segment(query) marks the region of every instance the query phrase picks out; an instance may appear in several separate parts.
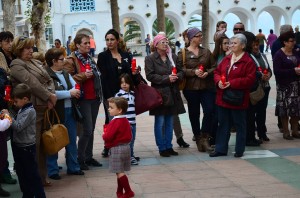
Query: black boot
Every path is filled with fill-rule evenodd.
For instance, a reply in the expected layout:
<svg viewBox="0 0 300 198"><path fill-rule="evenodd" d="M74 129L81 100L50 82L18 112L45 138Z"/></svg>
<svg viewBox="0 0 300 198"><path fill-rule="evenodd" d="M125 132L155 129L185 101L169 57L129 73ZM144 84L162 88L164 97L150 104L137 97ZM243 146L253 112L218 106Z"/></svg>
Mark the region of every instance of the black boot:
<svg viewBox="0 0 300 198"><path fill-rule="evenodd" d="M11 194L3 189L2 188L0 183L0 196L3 197L9 197L10 195Z"/></svg>
<svg viewBox="0 0 300 198"><path fill-rule="evenodd" d="M183 137L179 137L181 138L177 139L177 143L180 147L187 148L190 146L189 144L184 141Z"/></svg>
<svg viewBox="0 0 300 198"><path fill-rule="evenodd" d="M109 149L105 147L104 148L102 152L102 156L104 157L108 157L108 155Z"/></svg>

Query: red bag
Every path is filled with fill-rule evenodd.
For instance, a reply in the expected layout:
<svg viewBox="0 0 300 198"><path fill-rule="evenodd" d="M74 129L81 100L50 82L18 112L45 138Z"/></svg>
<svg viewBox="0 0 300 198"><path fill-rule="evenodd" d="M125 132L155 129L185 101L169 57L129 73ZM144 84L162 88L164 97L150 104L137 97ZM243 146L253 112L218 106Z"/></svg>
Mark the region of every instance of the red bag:
<svg viewBox="0 0 300 198"><path fill-rule="evenodd" d="M137 85L134 91L135 91L135 107L136 115L140 114L153 109L161 105L162 105L163 102L161 94L154 88L143 83Z"/></svg>

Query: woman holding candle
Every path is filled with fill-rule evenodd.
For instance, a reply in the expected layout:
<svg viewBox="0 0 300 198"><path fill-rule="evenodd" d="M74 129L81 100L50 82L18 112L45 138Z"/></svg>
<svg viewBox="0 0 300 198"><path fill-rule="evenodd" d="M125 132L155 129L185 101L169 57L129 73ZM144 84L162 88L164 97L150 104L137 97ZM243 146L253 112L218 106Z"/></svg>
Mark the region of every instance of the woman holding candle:
<svg viewBox="0 0 300 198"><path fill-rule="evenodd" d="M173 150L172 140L173 136L173 116L180 114L185 112L185 111L178 87L178 83L183 77L183 72L180 66L176 66L176 71L172 68L175 67L174 61L176 61L176 55L172 54L169 48L167 38L163 35L159 34L153 38L153 46L155 50L152 54L148 55L145 59L145 66L146 78L151 82L151 86L155 88L162 94L163 100L163 105L156 108L150 111L150 115L155 115L154 132L156 143L158 147L160 155L163 157L169 157L172 155L178 155L178 153Z"/></svg>
<svg viewBox="0 0 300 198"><path fill-rule="evenodd" d="M213 57L210 51L200 46L202 39L202 32L197 28L190 28L187 32L188 40L189 38L190 43L189 47L185 48L185 58L186 66L187 67L183 68L185 74L186 84L183 93L187 101L188 105L189 118L196 141L197 147L200 152L211 151L212 149L209 144L209 137L214 131L214 126L216 122L214 121L215 103L215 85L213 79L213 72L216 67L216 62ZM181 50L178 54L177 66L183 67L183 56ZM204 114L202 121L202 125L200 128L200 105L202 106Z"/></svg>
<svg viewBox="0 0 300 198"><path fill-rule="evenodd" d="M41 135L43 130L42 125L44 121L44 114L47 108L51 109L55 106L57 98L55 94L54 86L53 82L51 78L43 67L41 62L32 58L33 49L34 43L33 39L21 36L14 39L12 46L12 51L17 58L12 61L10 65L10 69L11 71L10 76L13 87L21 83L25 83L31 88L32 92L31 101L36 111L36 148L38 166L40 175L46 187L52 184L46 179L47 177L46 156L43 150L41 143Z"/></svg>
<svg viewBox="0 0 300 198"><path fill-rule="evenodd" d="M254 84L256 77L256 67L250 56L245 51L247 40L243 34L235 34L230 40L230 46L232 53L231 55L225 57L214 72L214 80L217 87L217 96L216 100L218 120L218 128L216 136L216 142L215 151L209 155L211 157L226 156L228 151L228 144L230 136L230 128L234 125L237 131L236 136L235 157L242 157L245 150L246 138L246 113L249 103L249 97L250 89ZM238 91L242 96L240 100L241 104L234 104L225 99L225 92L230 91ZM223 74L226 78L225 85L221 79Z"/></svg>
<svg viewBox="0 0 300 198"><path fill-rule="evenodd" d="M94 132L95 126L100 104L103 99L102 87L101 78L101 74L93 58L89 55L90 49L90 39L88 35L84 34L77 34L74 40L74 45L76 46L76 50L66 59L64 67L72 76L76 83L80 84L81 89L82 93L79 102L80 109L81 113L84 118L82 125L82 132L79 136L78 147L78 161L80 165L81 170L89 170L89 166L99 167L103 165L97 161L93 157L93 152Z"/></svg>
<svg viewBox="0 0 300 198"><path fill-rule="evenodd" d="M283 47L275 53L273 61L274 65L273 66L276 82L277 87L276 110L276 116L279 116L281 119L283 130L283 138L287 140L292 140L295 138L300 138L300 135L298 131L298 124L300 113L300 109L299 105L300 101L299 92L300 87L299 82L300 70L299 66L300 62L299 52L294 50L295 42L295 34L291 31L281 34L279 38ZM290 117L292 133L290 134L288 127L288 121Z"/></svg>
<svg viewBox="0 0 300 198"><path fill-rule="evenodd" d="M77 137L76 122L74 117L74 113L72 109L72 100L80 98L80 90L74 88L76 83L69 73L63 70L64 58L63 50L55 48L51 48L46 52L45 57L47 64L46 70L54 82L55 88L55 93L58 99L55 108L60 120L68 130L69 137L70 143L66 147L66 156L67 174L78 175L84 175L84 172L81 171L79 164L77 160ZM61 178L59 174L59 168L57 163L58 153L47 157L47 161L48 175L50 179L58 180Z"/></svg>

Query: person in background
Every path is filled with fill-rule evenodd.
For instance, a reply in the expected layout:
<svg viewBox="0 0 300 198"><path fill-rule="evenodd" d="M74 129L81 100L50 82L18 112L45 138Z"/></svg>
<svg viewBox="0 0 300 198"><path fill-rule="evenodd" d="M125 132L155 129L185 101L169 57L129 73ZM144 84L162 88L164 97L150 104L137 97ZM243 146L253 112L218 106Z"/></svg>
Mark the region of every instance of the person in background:
<svg viewBox="0 0 300 198"><path fill-rule="evenodd" d="M147 34L147 36L145 40L146 53L147 57L151 52L150 47L151 38L150 40L150 34Z"/></svg>
<svg viewBox="0 0 300 198"><path fill-rule="evenodd" d="M70 55L72 51L70 46L72 41L72 36L68 36L68 39L66 43L67 51L67 56L69 56Z"/></svg>
<svg viewBox="0 0 300 198"><path fill-rule="evenodd" d="M208 155L211 157L226 156L228 152L228 145L230 137L230 129L234 123L236 130L236 141L234 157L242 157L245 151L246 139L246 111L249 105L249 97L250 89L254 84L256 77L256 67L250 56L245 52L247 41L246 37L242 34L235 34L230 40L231 44L230 49L231 47L232 54L225 57L218 66L214 72L214 81L217 86L217 100L216 98L218 121L218 128L216 136L216 140L215 151ZM229 89L233 89L242 91L244 95L241 99L241 104L233 104L223 100L224 91Z"/></svg>
<svg viewBox="0 0 300 198"><path fill-rule="evenodd" d="M217 62L218 65L221 62L225 56L229 54L230 50L229 52L229 38L225 35L224 35L220 37L216 40L215 45L215 47L213 52L212 54L215 59Z"/></svg>
<svg viewBox="0 0 300 198"><path fill-rule="evenodd" d="M184 48L184 40L181 33L180 33L176 41L175 46L176 46L176 50L175 54L177 54L180 50L180 49Z"/></svg>
<svg viewBox="0 0 300 198"><path fill-rule="evenodd" d="M90 52L89 53L91 57L95 57L96 45L95 41L92 35L89 35L90 41Z"/></svg>
<svg viewBox="0 0 300 198"><path fill-rule="evenodd" d="M300 37L299 26L296 26L295 29L295 36L296 44L297 48L300 48Z"/></svg>
<svg viewBox="0 0 300 198"><path fill-rule="evenodd" d="M265 35L263 34L261 29L259 29L259 34L256 35L256 36L259 40L259 48L261 53L264 53L264 43L268 43L267 42Z"/></svg>
<svg viewBox="0 0 300 198"><path fill-rule="evenodd" d="M270 29L270 33L267 38L267 44L266 51L264 52L268 52L268 49L272 49L273 44L277 38L277 35L273 33L273 29Z"/></svg>
<svg viewBox="0 0 300 198"><path fill-rule="evenodd" d="M63 56L66 57L67 57L67 53L65 48L61 45L61 41L59 39L55 39L55 48L61 49L63 52Z"/></svg>
<svg viewBox="0 0 300 198"><path fill-rule="evenodd" d="M214 35L214 41L216 42L221 36L225 36L227 37L225 33L227 30L227 23L224 21L219 21L216 25L216 33Z"/></svg>
<svg viewBox="0 0 300 198"><path fill-rule="evenodd" d="M235 23L235 24L233 28L233 32L234 34L241 33L245 31L245 27L243 23L242 22L239 22Z"/></svg>

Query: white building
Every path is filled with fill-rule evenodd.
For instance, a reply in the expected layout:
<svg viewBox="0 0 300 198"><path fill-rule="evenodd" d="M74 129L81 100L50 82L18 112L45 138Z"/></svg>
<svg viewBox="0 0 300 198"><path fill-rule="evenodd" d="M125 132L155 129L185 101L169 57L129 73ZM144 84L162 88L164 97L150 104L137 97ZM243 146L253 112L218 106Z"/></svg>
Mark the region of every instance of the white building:
<svg viewBox="0 0 300 198"><path fill-rule="evenodd" d="M59 38L64 44L70 34L74 38L77 32L82 32L93 35L96 41L97 49L98 54L105 46L105 41L104 37L106 32L112 27L111 23L110 0L51 0L51 25L47 28L46 35L50 47L53 43L53 39ZM274 21L274 30L278 35L280 23L291 24L293 15L300 7L300 0L210 0L210 32L212 36L215 31L215 26L218 21L223 20L230 13L234 14L245 24L246 30L256 33L258 29L257 24L260 14L265 11L271 15ZM144 40L147 33L152 33L152 25L156 18L156 0L119 0L119 12L121 25L126 19L134 20L140 25L142 41ZM202 7L201 0L165 0L165 15L173 22L175 29L177 35L188 27L188 23L191 17L196 14L201 15ZM21 6L21 14L16 23L17 29L17 34L27 34L29 29L23 14L26 8L25 1L17 0L16 4ZM122 33L125 27L121 27ZM0 21L2 16L0 11ZM208 39L212 42L212 37Z"/></svg>

